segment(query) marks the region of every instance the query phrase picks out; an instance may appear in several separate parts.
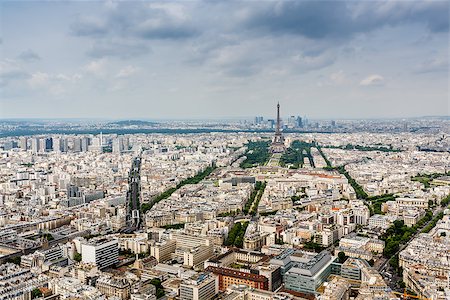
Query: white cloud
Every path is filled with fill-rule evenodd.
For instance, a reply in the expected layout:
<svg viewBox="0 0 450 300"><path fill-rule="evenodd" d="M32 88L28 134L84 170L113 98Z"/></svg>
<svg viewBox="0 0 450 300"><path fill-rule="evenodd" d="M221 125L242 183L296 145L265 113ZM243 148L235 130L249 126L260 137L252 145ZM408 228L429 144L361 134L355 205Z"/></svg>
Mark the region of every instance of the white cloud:
<svg viewBox="0 0 450 300"><path fill-rule="evenodd" d="M72 75L62 74L62 73L55 76L55 79L59 80L64 81L74 82L79 80L83 77L81 76L83 75L76 73Z"/></svg>
<svg viewBox="0 0 450 300"><path fill-rule="evenodd" d="M77 73L71 75L62 73L56 74L51 74L43 72L36 72L31 74L31 76L27 81L30 88L37 90L44 91L49 94L53 96L60 96L66 93L67 89L69 89L83 77Z"/></svg>
<svg viewBox="0 0 450 300"><path fill-rule="evenodd" d="M415 68L416 73L425 73L444 72L448 72L449 68L449 63L448 59L440 58L433 58L435 59L428 60L419 65L418 64Z"/></svg>
<svg viewBox="0 0 450 300"><path fill-rule="evenodd" d="M348 82L348 81L345 74L341 69L340 71L333 73L330 75L330 79L334 84L339 85L346 84L344 83Z"/></svg>
<svg viewBox="0 0 450 300"><path fill-rule="evenodd" d="M104 73L106 65L106 59L100 59L98 60L92 61L84 67L84 70L88 72L89 73L96 75L101 75Z"/></svg>
<svg viewBox="0 0 450 300"><path fill-rule="evenodd" d="M119 71L116 76L118 78L124 78L129 77L136 73L138 70L139 69L133 66L129 65Z"/></svg>
<svg viewBox="0 0 450 300"><path fill-rule="evenodd" d="M379 85L383 84L385 80L383 76L376 74L372 74L374 75L370 75L362 80L361 79L360 85L363 86L370 86Z"/></svg>
<svg viewBox="0 0 450 300"><path fill-rule="evenodd" d="M33 88L36 88L44 86L48 84L49 82L50 77L49 74L42 72L37 72L32 74L30 79L28 81L29 85Z"/></svg>

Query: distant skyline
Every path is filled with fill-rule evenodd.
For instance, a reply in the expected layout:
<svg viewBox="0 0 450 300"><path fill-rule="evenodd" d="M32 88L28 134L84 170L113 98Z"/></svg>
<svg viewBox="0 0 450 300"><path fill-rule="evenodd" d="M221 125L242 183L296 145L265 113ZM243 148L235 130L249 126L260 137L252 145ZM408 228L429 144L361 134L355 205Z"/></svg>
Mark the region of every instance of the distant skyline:
<svg viewBox="0 0 450 300"><path fill-rule="evenodd" d="M172 119L236 119L257 116L276 117L276 103L280 100L282 116L297 115L318 119L401 118L450 115L449 83L449 17L450 3L446 1L258 1L233 2L225 1L148 2L101 2L1 1L0 9L0 118L79 118L167 120Z"/></svg>

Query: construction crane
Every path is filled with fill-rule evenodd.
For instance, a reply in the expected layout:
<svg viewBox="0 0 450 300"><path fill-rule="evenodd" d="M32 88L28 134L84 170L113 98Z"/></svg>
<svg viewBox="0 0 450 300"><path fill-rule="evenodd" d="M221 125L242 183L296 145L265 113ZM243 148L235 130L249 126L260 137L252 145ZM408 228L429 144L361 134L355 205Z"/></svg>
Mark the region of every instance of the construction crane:
<svg viewBox="0 0 450 300"><path fill-rule="evenodd" d="M410 298L422 300L430 300L432 299L420 296L408 294L406 288L405 288L403 293L399 292L392 291L394 292L392 293L402 296L402 299L408 299Z"/></svg>

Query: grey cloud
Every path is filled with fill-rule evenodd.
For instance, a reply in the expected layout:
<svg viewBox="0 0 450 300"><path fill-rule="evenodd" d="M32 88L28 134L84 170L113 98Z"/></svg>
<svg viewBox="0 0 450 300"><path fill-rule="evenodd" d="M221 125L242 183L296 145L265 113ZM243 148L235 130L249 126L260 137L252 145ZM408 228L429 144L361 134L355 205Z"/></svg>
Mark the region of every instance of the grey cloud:
<svg viewBox="0 0 450 300"><path fill-rule="evenodd" d="M29 49L20 53L17 57L19 59L25 62L32 62L40 60L41 58L39 55L30 49Z"/></svg>
<svg viewBox="0 0 450 300"><path fill-rule="evenodd" d="M144 55L150 53L151 51L150 47L143 43L132 42L124 41L118 41L100 40L102 41L97 41L92 45L91 49L87 52L88 56L95 58L112 57L117 57L125 59Z"/></svg>
<svg viewBox="0 0 450 300"><path fill-rule="evenodd" d="M158 24L152 25L154 24L146 24L144 23L139 26L136 31L137 35L143 38L148 39L182 39L192 37L198 35L199 33L198 31L192 28L174 24L166 24L162 25Z"/></svg>
<svg viewBox="0 0 450 300"><path fill-rule="evenodd" d="M97 38L116 37L127 39L182 39L197 35L199 32L193 25L189 18L185 18L172 14L169 9L164 9L164 4L160 4L148 2L138 3L118 3L117 7L105 11L98 17L85 17L78 20L72 25L71 30L73 35Z"/></svg>
<svg viewBox="0 0 450 300"><path fill-rule="evenodd" d="M71 30L71 34L76 36L99 37L104 36L108 34L109 30L108 26L105 22L100 19L91 17L84 17L80 18L72 24L70 30Z"/></svg>
<svg viewBox="0 0 450 300"><path fill-rule="evenodd" d="M282 2L271 2L254 5L241 20L241 24L244 28L274 33L301 35L311 39L323 39L327 38L342 39L351 37L357 33L368 32L386 26L393 26L406 23L423 23L433 32L443 32L448 31L449 25L448 15L449 1L372 1L351 2L339 1L284 1Z"/></svg>
<svg viewBox="0 0 450 300"><path fill-rule="evenodd" d="M350 34L348 29L350 26L348 19L349 13L346 2L338 1L328 2L325 6L323 1L287 1L285 2L274 2L264 3L260 5L256 9L249 11L248 15L243 19L242 25L250 29L261 29L276 33L298 34L313 39L319 39L327 37L346 35Z"/></svg>
<svg viewBox="0 0 450 300"><path fill-rule="evenodd" d="M7 60L0 61L0 86L5 86L14 81L28 79L30 76L30 74L17 64L17 62L13 60L5 59Z"/></svg>

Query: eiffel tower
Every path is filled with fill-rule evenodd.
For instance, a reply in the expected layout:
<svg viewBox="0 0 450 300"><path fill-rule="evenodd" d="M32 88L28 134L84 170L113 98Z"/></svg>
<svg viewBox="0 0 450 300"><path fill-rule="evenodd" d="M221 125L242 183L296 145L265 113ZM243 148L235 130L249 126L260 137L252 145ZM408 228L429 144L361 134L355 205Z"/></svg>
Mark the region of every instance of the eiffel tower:
<svg viewBox="0 0 450 300"><path fill-rule="evenodd" d="M270 149L271 153L282 153L286 151L286 148L284 142L284 138L280 129L281 128L280 109L280 105L278 101L277 108L277 118L275 135L272 142Z"/></svg>

